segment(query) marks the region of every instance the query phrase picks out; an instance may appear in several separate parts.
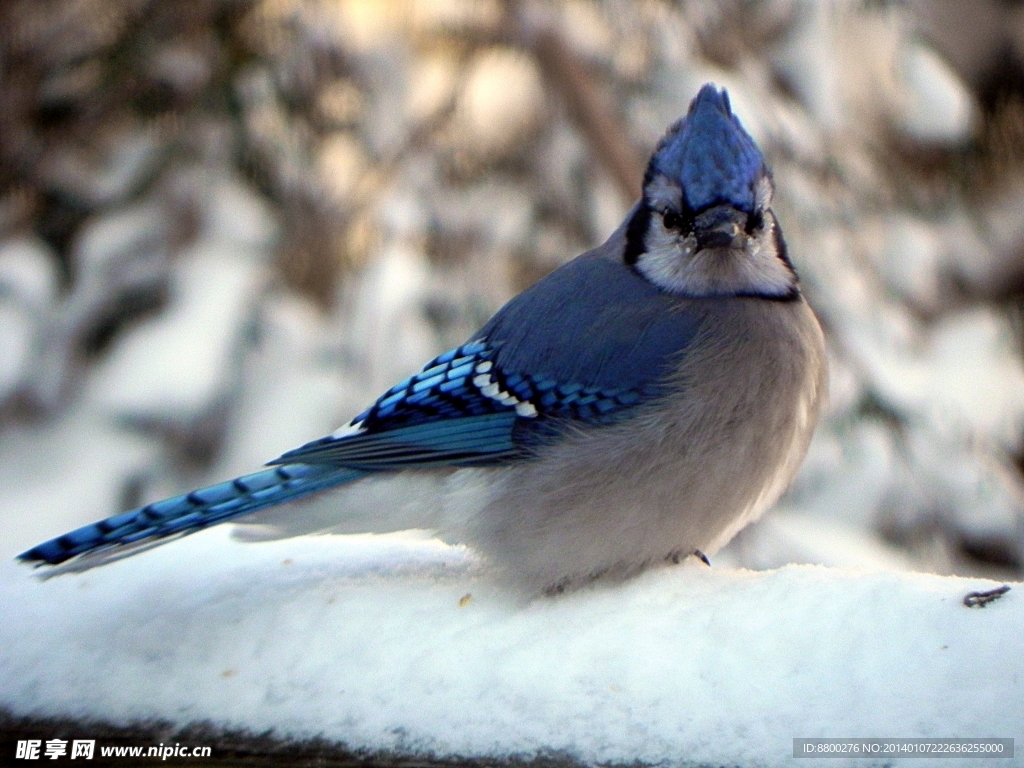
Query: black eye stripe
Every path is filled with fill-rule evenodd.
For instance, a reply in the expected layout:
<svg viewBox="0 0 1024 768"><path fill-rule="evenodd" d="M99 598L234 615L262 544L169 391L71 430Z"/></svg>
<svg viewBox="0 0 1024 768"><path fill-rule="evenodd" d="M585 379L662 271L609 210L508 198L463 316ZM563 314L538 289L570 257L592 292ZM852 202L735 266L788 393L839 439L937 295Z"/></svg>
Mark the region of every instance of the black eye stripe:
<svg viewBox="0 0 1024 768"><path fill-rule="evenodd" d="M641 204L636 211L627 226L625 251L623 255L625 263L630 266L636 264L642 254L646 252L645 239L652 211L646 204Z"/></svg>
<svg viewBox="0 0 1024 768"><path fill-rule="evenodd" d="M745 230L747 234L751 234L756 230L761 229L764 225L764 218L761 211L755 211L748 216Z"/></svg>

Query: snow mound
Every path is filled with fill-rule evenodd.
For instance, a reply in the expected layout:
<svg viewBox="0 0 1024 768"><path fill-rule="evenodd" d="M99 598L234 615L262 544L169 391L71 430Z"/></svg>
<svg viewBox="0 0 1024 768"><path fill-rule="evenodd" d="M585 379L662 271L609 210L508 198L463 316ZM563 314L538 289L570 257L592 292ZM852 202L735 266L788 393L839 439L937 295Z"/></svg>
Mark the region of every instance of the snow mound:
<svg viewBox="0 0 1024 768"><path fill-rule="evenodd" d="M225 728L301 738L319 736L357 748L425 755L495 758L559 753L587 763L791 765L793 737L1014 737L1024 722L1024 589L1017 588L981 609L963 605L966 593L999 586L985 580L793 565L767 572L707 568L694 561L648 573L625 584L599 585L555 598L529 599L505 591L469 551L414 534L318 537L245 545L230 539L230 526L222 526L93 571L41 581L12 562L0 566L0 706L19 716L97 719L121 726L154 718L182 725L204 720ZM833 759L822 763L835 768L848 763Z"/></svg>

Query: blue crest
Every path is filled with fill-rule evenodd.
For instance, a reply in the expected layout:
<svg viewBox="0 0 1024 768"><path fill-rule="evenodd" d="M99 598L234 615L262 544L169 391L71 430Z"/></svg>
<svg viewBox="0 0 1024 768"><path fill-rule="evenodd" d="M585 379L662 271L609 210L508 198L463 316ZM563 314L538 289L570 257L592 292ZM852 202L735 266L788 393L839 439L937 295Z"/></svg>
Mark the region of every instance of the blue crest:
<svg viewBox="0 0 1024 768"><path fill-rule="evenodd" d="M764 159L756 145L732 112L727 92L709 83L703 86L691 103L687 116L673 127L660 144L651 161L652 169L679 183L691 208L697 211L718 203L727 203L750 213L755 207L754 185L764 169Z"/></svg>

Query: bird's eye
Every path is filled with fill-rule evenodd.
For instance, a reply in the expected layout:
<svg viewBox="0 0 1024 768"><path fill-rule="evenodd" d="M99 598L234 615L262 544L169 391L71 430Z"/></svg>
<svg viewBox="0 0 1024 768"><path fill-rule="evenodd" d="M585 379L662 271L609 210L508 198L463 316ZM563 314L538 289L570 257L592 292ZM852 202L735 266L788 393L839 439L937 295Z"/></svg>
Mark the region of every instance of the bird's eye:
<svg viewBox="0 0 1024 768"><path fill-rule="evenodd" d="M682 228L683 220L682 216L678 213L673 211L666 211L663 215L663 224L668 229L680 230Z"/></svg>
<svg viewBox="0 0 1024 768"><path fill-rule="evenodd" d="M748 234L752 234L755 230L759 230L763 227L764 223L763 215L761 211L755 211L748 215L745 231Z"/></svg>

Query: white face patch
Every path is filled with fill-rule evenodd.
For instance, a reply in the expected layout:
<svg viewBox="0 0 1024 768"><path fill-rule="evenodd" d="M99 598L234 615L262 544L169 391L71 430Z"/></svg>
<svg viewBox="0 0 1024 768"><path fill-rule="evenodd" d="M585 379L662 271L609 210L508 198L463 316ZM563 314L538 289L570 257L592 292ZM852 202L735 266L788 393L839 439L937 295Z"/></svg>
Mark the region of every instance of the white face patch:
<svg viewBox="0 0 1024 768"><path fill-rule="evenodd" d="M770 176L764 175L758 181L754 188L755 198L755 210L766 210L771 204L773 197L774 189Z"/></svg>
<svg viewBox="0 0 1024 768"><path fill-rule="evenodd" d="M797 282L795 274L779 255L775 238L776 220L770 209L764 209L762 226L750 234L736 230L731 246L700 248L695 235L665 227L661 211L678 209L677 205L665 205L674 187L677 201L681 199L679 188L660 176L653 179L645 191L649 203L653 209L644 241L645 249L635 266L650 281L667 292L694 297L753 295L776 297L787 296L795 290ZM772 192L771 181L766 176L759 183L754 195L757 201L770 202Z"/></svg>
<svg viewBox="0 0 1024 768"><path fill-rule="evenodd" d="M679 211L682 204L682 192L678 185L668 180L665 176L657 174L648 184L645 190L645 197L652 208L659 211L663 211L667 209Z"/></svg>

